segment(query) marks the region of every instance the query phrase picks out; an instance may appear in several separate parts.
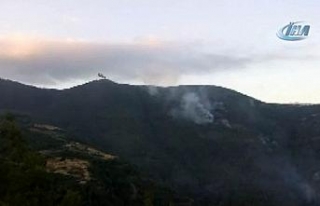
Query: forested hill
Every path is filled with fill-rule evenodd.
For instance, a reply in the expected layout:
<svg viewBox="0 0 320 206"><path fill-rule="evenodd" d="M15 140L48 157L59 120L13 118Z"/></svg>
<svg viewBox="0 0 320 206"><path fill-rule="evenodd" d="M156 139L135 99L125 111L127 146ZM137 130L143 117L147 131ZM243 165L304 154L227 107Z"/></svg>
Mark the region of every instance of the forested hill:
<svg viewBox="0 0 320 206"><path fill-rule="evenodd" d="M192 199L180 196L174 193L169 189L157 184L146 176L142 176L135 168L127 162L115 156L97 150L93 147L73 141L68 140L66 134L58 128L48 125L32 124L26 116L18 116L6 115L0 117L0 201L0 205L19 206L40 206L44 205L51 206L98 206L102 205L121 206L130 205L134 206L147 205L156 205L160 206L171 205L177 205L192 202Z"/></svg>
<svg viewBox="0 0 320 206"><path fill-rule="evenodd" d="M184 86L170 87L136 86L120 84L107 80L95 81L65 90L55 90L41 89L6 80L0 80L0 111L29 116L35 123L52 125L65 131L68 138L91 146L124 159L137 167L139 171L149 176L155 181L185 196L192 197L195 201L194 205L282 205L286 206L305 205L319 205L320 182L318 177L320 173L319 153L320 149L320 105L286 105L265 103L235 91L215 86Z"/></svg>

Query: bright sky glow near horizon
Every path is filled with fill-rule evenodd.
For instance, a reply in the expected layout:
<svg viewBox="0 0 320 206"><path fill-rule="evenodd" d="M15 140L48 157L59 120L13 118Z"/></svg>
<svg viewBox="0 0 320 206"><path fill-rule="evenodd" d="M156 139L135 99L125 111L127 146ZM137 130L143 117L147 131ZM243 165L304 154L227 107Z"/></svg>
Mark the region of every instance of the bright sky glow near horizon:
<svg viewBox="0 0 320 206"><path fill-rule="evenodd" d="M270 1L238 0L221 1L203 0L185 0L181 1L159 0L155 1L145 0L90 0L50 0L46 1L34 0L0 0L0 77L42 87L65 88L96 79L99 72L116 82L136 84L150 84L164 86L183 84L216 85L233 89L266 102L293 103L320 103L320 1L316 0L303 1L297 0ZM306 40L293 42L280 40L276 35L277 30L292 21L307 21L311 27L309 36Z"/></svg>

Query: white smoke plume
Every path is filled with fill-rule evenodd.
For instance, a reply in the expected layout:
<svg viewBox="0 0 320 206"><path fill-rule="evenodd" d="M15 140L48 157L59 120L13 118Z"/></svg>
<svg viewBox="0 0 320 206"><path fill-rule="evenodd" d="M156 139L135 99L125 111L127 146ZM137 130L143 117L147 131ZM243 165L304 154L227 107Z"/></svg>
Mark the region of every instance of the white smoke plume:
<svg viewBox="0 0 320 206"><path fill-rule="evenodd" d="M172 111L172 115L175 117L180 117L185 119L190 120L197 124L203 124L212 123L214 120L214 116L210 111L212 108L210 102L205 99L199 97L196 93L191 92L183 95L180 103L180 107L179 108Z"/></svg>
<svg viewBox="0 0 320 206"><path fill-rule="evenodd" d="M147 87L147 93L148 91L149 95L154 96L156 96L159 92L157 87L156 86L152 86L150 85L148 86Z"/></svg>

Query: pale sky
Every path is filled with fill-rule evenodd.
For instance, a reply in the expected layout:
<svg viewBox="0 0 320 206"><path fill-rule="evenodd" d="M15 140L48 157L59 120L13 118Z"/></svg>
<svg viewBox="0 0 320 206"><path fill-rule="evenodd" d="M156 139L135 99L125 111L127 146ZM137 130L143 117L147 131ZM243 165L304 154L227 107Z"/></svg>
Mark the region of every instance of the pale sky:
<svg viewBox="0 0 320 206"><path fill-rule="evenodd" d="M38 86L54 88L65 88L96 79L99 71L115 82L137 84L151 84L165 86L183 84L206 84L227 87L267 102L296 103L320 103L320 0L284 0L280 1L260 0L231 0L227 1L203 0L95 0L0 0L0 77ZM307 21L311 26L309 37L304 41L289 42L281 40L275 35L278 29L293 21Z"/></svg>

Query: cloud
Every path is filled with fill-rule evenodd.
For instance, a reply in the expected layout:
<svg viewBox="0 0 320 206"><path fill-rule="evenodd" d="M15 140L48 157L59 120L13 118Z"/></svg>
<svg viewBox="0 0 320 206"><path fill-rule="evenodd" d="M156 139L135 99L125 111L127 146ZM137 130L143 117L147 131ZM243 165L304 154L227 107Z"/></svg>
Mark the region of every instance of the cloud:
<svg viewBox="0 0 320 206"><path fill-rule="evenodd" d="M285 56L281 53L261 54L250 54L239 56L237 52L233 53L216 52L220 49L213 48L211 53L202 51L195 44L185 44L173 42L163 42L155 38L150 38L140 39L131 43L98 43L81 40L69 39L64 40L34 37L26 37L22 35L12 35L14 36L0 37L0 77L17 80L25 83L46 86L57 86L71 82L78 82L91 80L97 77L97 73L102 73L108 78L120 81L131 81L142 82L146 84L159 85L175 85L182 75L203 75L221 71L244 68L251 64L259 63L273 60L277 61L282 60L288 60L306 58L292 53Z"/></svg>
<svg viewBox="0 0 320 206"><path fill-rule="evenodd" d="M204 74L209 72L233 68L239 68L245 66L247 59L220 54L210 54L201 52L194 48L187 45L170 42L162 42L154 39L142 41L142 40L131 43L116 44L106 43L97 43L70 39L66 40L45 39L33 37L13 36L0 38L0 76L20 81L31 84L42 85L53 85L74 80L87 80L96 76L99 71L109 78L141 81L147 84L164 85L174 85L181 75L186 74Z"/></svg>

